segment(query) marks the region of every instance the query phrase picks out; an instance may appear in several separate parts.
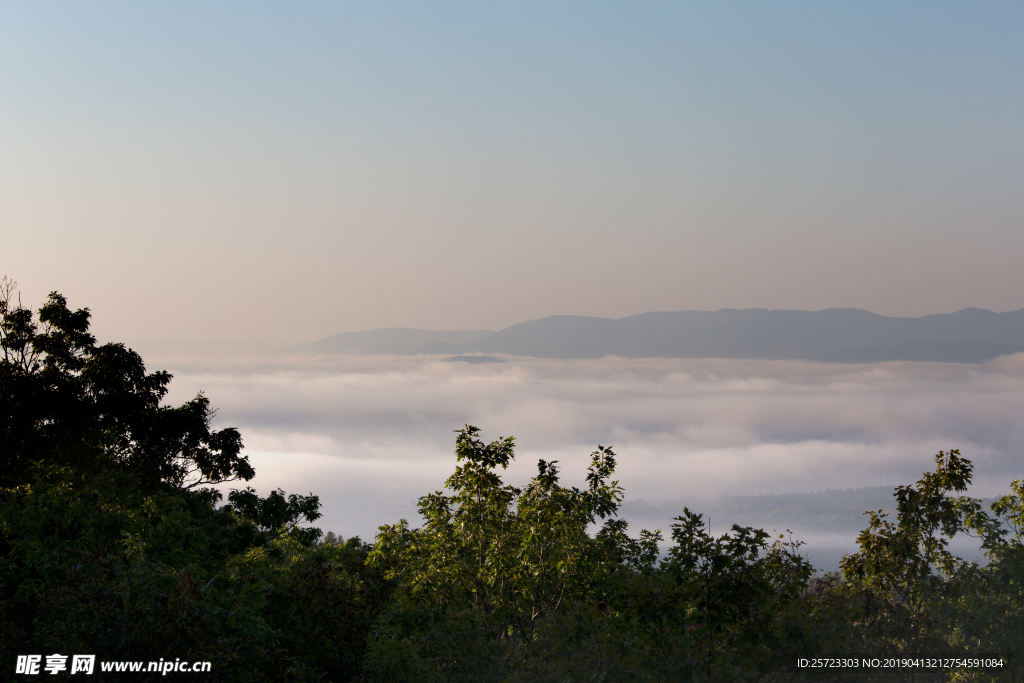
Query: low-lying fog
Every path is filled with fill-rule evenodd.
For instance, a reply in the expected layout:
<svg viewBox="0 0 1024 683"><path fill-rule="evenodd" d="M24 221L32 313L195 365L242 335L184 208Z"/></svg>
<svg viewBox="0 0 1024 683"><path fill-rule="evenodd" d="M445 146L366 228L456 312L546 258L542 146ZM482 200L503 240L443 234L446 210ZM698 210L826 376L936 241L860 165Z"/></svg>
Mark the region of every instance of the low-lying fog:
<svg viewBox="0 0 1024 683"><path fill-rule="evenodd" d="M258 476L251 484L263 494L274 488L320 495L324 517L317 525L342 535L372 538L377 527L405 517L416 523L416 497L440 488L454 466L454 431L467 423L480 426L486 439L515 435L518 457L505 478L523 484L535 471L537 458L560 461L565 483L582 484L590 454L598 444L613 447L619 458L618 476L627 493L623 513L633 529L667 527L683 505L710 513L715 531L724 531L732 521L794 531L794 537L808 540L808 552L820 567L832 569L864 524L859 511L888 503L890 487L912 482L932 466L934 453L956 447L977 466L973 495L988 497L1005 494L1010 480L1024 476L1020 455L1024 444L1024 354L1002 357L981 365L900 362L865 365L789 361L649 359L555 360L500 357L500 362L452 362L441 356L311 356L267 354L203 359L147 356L149 369L167 368L175 375L170 400L178 404L202 389L218 410L216 425L239 427ZM809 497L719 498L862 488L887 487Z"/></svg>

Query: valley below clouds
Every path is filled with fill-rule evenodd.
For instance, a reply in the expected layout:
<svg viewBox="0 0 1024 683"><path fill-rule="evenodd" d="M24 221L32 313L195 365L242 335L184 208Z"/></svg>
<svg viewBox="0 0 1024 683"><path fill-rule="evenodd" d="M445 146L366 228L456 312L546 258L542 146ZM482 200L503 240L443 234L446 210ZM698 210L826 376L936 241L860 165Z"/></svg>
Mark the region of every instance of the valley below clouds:
<svg viewBox="0 0 1024 683"><path fill-rule="evenodd" d="M147 357L150 370L165 368L174 374L169 402L181 403L202 390L217 409L217 427L239 427L258 477L250 483L263 494L274 488L320 495L324 516L317 524L338 534L372 539L377 527L404 517L417 524L416 498L441 487L454 468L454 431L468 423L481 427L484 439L515 435L516 459L505 480L522 485L535 473L537 459L558 460L565 483L582 486L590 454L599 444L613 447L618 456L618 476L627 497L622 512L632 528L667 528L683 506L710 514L714 531L721 533L733 522L792 531L818 566L831 569L867 521L858 512L891 503L891 487L916 481L938 451L957 448L975 463L974 496L989 497L1006 494L1010 480L1024 476L1021 455L1024 444L1024 354L1003 356L982 364L903 362L851 364L775 360L643 359L556 360L502 356L485 363L447 362L444 356L317 356L282 354L188 357L168 353ZM811 497L782 494L829 492Z"/></svg>

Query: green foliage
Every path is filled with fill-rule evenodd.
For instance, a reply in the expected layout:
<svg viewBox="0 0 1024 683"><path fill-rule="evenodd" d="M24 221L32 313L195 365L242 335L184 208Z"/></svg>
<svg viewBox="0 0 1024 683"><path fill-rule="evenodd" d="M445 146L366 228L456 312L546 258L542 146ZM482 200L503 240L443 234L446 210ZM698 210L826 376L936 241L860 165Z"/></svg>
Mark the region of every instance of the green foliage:
<svg viewBox="0 0 1024 683"><path fill-rule="evenodd" d="M933 623L932 605L950 586L948 578L967 568L947 550L949 539L982 514L979 501L965 497L950 497L950 492L964 492L971 480L971 463L961 457L958 450L941 452L935 457L936 472L924 474L916 486L899 486L895 493L898 518L895 524L889 521L884 511L869 511L870 526L858 536L859 552L844 558L842 565L844 579L857 590L864 603L864 627L876 643L882 643L889 656L903 656L921 651L940 651L942 643Z"/></svg>
<svg viewBox="0 0 1024 683"><path fill-rule="evenodd" d="M395 602L382 616L370 653L370 667L383 680L624 680L666 681L697 677L702 680L754 680L776 668L791 669L798 646L807 645L798 608L813 570L791 546L759 530L737 527L720 539L710 536L700 516L686 510L672 529L675 544L659 562L660 533L642 531L638 540L627 536L625 522L615 518L623 490L614 479L615 453L601 446L592 456L585 489L560 486L556 464L539 461L537 475L522 489L503 483L495 468L506 468L512 457L512 439L501 439L485 445L469 425L458 433L456 454L460 464L445 484L452 494L438 492L419 499L424 527L411 530L406 522L382 528L370 559L399 584Z"/></svg>
<svg viewBox="0 0 1024 683"><path fill-rule="evenodd" d="M950 494L965 492L971 481L972 464L955 449L935 455L936 471L924 474L915 486L900 486L895 490L897 522L890 522L883 511L869 511L870 525L858 538L860 551L843 559L843 581L832 593L846 598L844 614L850 623L840 644L850 650L879 652L889 656L911 656L922 652L975 657L987 653L1011 655L1008 666L984 674L984 680L1020 680L1024 675L1022 628L1024 624L1024 559L1020 535L1020 521L1024 518L1019 481L1012 484L1013 493L998 500L987 514L978 499ZM955 534L977 532L990 562L983 566L962 560L948 551L949 541ZM919 680L943 680L944 673L922 673ZM954 680L970 680L968 673L954 673Z"/></svg>
<svg viewBox="0 0 1024 683"><path fill-rule="evenodd" d="M1002 497L991 506L992 515L980 514L970 520L970 526L980 533L989 562L984 568L966 567L957 573L956 591L941 607L939 614L942 631L948 634L949 642L959 650L973 652L991 651L1014 654L1013 665L992 680L1024 681L1024 598L1024 490L1024 482L1016 479L1011 485L1011 493Z"/></svg>
<svg viewBox="0 0 1024 683"><path fill-rule="evenodd" d="M769 541L770 537L765 531L733 525L731 533L715 538L708 531L700 515L687 509L672 527L672 538L677 544L669 550L660 568L672 578L671 602L676 620L685 624L678 636L663 644L672 648L666 652L664 661L677 660L681 669L704 680L754 680L774 669L786 669L792 666L797 653L807 647L807 637L799 623L802 617L797 608L814 568L796 553L799 545L785 542L782 537Z"/></svg>
<svg viewBox="0 0 1024 683"><path fill-rule="evenodd" d="M513 456L513 438L502 439L486 444L476 438L480 430L469 425L458 433L455 453L460 464L446 483L451 495L439 491L419 499L419 510L425 521L423 528L411 530L405 521L381 529L371 560L400 585L402 592L393 611L387 614L373 656L381 672L394 676L394 661L401 660L416 668L429 667L437 679L500 680L513 659L532 657L546 621L561 610L572 609L597 598L608 574L619 569L618 557L608 553L610 531L596 539L587 532L591 525L614 514L623 496L617 482L610 480L615 464L612 449L600 448L593 454L585 489L561 487L556 463L539 462L537 475L522 489L503 483L495 468L506 469ZM442 611L423 612L422 605L444 605Z"/></svg>
<svg viewBox="0 0 1024 683"><path fill-rule="evenodd" d="M281 525L272 535L228 505L217 509L206 492L147 492L128 474L108 472L93 476L62 468L39 470L32 484L4 490L0 515L0 626L8 636L0 641L0 655L7 661L26 651L101 653L105 659L155 660L170 654L215 662L212 680L315 680L322 675L334 680L349 680L359 672L369 630L389 591L383 576L365 563L369 548L358 539L318 545L309 542L308 529Z"/></svg>

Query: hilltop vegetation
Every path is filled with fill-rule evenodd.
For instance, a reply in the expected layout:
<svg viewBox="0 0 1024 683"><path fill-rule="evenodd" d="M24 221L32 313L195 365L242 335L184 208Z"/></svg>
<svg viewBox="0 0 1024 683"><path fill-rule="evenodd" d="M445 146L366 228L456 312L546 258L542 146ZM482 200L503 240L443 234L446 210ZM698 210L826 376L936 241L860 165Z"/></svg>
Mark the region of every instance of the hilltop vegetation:
<svg viewBox="0 0 1024 683"><path fill-rule="evenodd" d="M874 512L839 574L821 576L800 554L799 544L738 524L721 537L710 534L703 516L684 507L669 531L631 531L618 515L625 494L615 479L616 455L609 447L594 451L584 488L562 486L557 463L539 461L536 475L523 487L510 486L500 475L515 455L512 437L485 442L475 426L457 431L455 468L443 489L420 498L421 527L402 521L383 527L372 543L320 534L317 496L235 489L224 498L211 486L251 480L254 474L235 429L212 430L210 402L202 394L177 408L162 404L171 376L147 370L138 355L121 345L94 343L87 309L73 310L54 292L36 314L15 304L9 282L0 309L0 663L11 668L18 653L92 653L105 660L209 659L209 681L637 681L900 680L899 672L852 670L823 674L797 667L797 658L858 653L882 658L934 653L960 656L1024 652L1024 485L1014 481L1009 494L988 507L962 494L971 480L972 464L955 450L936 455L934 471L895 491L895 519ZM917 670L915 680L1022 680L1024 663L1019 656L992 670ZM978 534L990 561L982 568L949 553L948 540L961 533Z"/></svg>

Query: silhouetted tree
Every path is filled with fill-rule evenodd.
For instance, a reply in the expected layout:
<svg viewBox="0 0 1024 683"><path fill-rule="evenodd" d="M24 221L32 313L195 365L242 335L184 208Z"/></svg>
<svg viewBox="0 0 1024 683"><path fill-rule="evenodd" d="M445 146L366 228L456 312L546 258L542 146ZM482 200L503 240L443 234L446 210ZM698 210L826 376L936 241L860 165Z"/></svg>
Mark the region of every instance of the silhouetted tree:
<svg viewBox="0 0 1024 683"><path fill-rule="evenodd" d="M53 291L35 316L15 298L15 284L5 277L0 285L0 483L9 487L28 481L32 462L67 465L81 470L114 469L136 473L144 485L188 489L226 481L251 479L255 473L246 456L241 455L242 441L237 429L211 430L212 413L208 399L201 394L179 407L161 406L172 376L166 372L147 373L141 357L118 342L97 346L89 330L89 309L70 310L64 297Z"/></svg>

